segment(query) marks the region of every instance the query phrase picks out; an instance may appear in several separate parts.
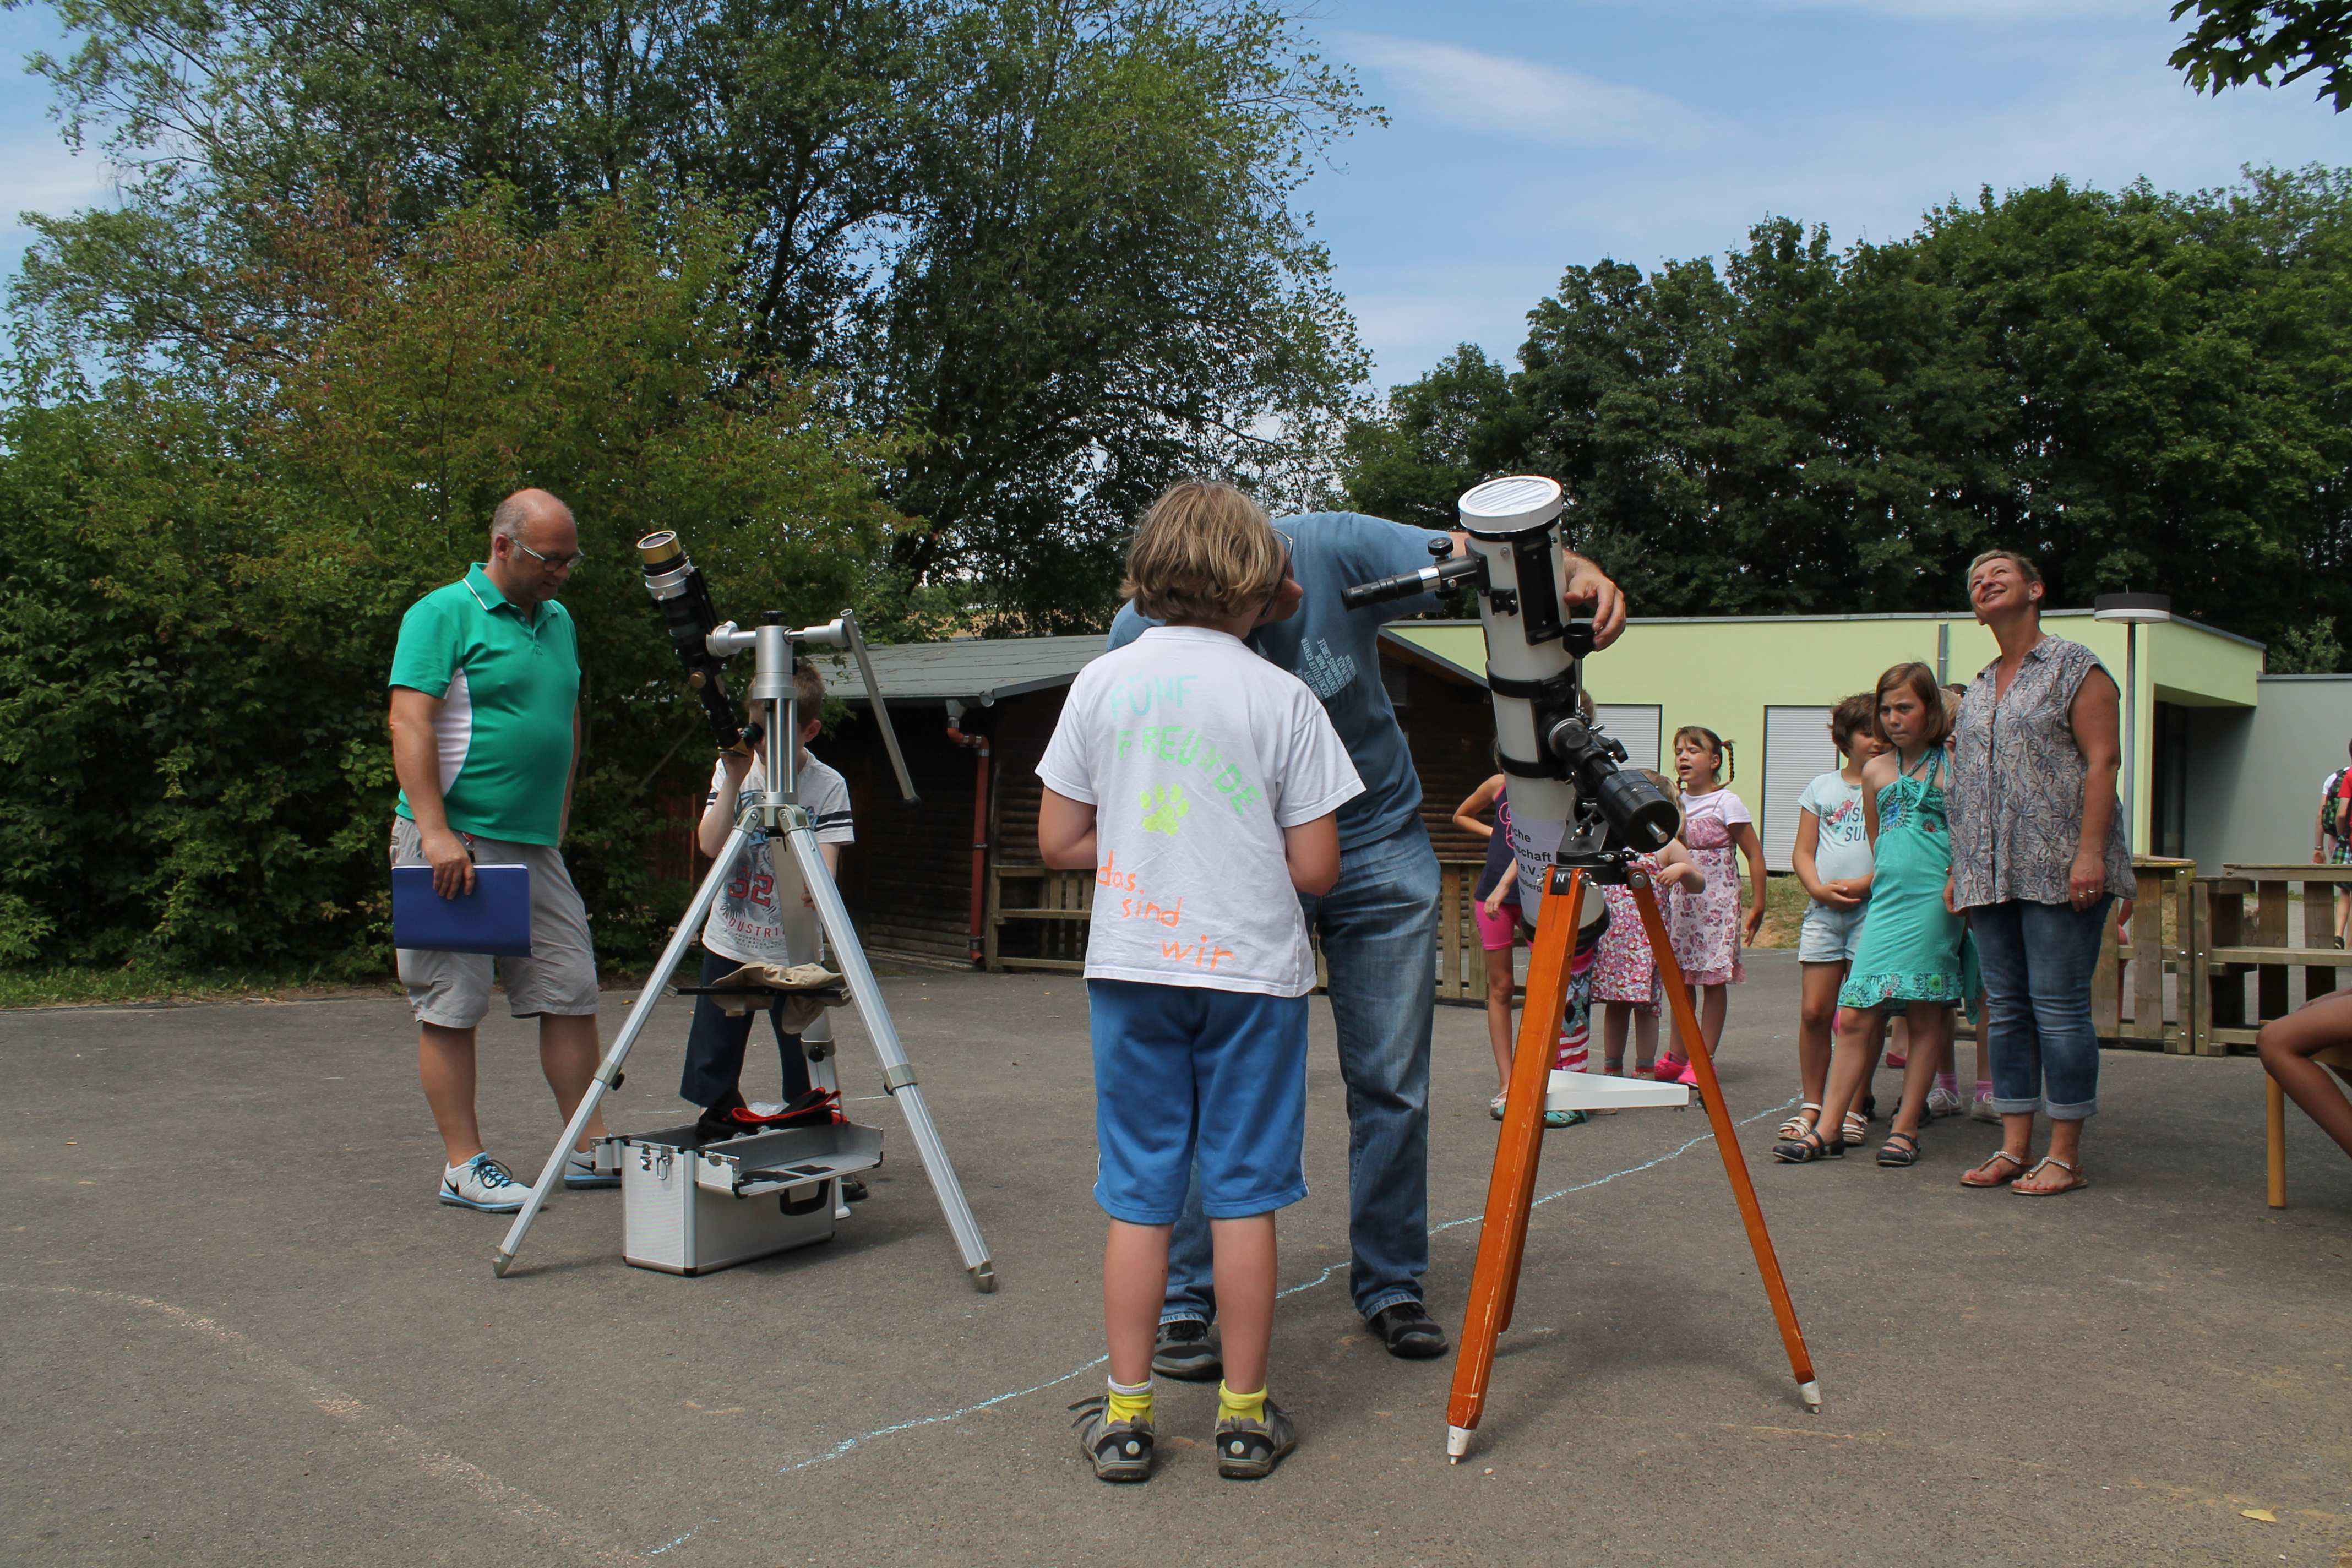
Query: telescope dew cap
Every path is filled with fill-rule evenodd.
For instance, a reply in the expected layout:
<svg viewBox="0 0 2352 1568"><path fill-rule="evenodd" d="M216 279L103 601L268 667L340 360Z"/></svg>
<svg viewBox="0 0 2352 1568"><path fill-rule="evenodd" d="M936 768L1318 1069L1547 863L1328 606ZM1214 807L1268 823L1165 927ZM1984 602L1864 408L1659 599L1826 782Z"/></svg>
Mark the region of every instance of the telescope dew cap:
<svg viewBox="0 0 2352 1568"><path fill-rule="evenodd" d="M1549 523L1559 516L1564 504L1561 487L1556 480L1541 476L1522 475L1490 479L1464 493L1456 505L1465 530L1481 537L1504 537Z"/></svg>
<svg viewBox="0 0 2352 1568"><path fill-rule="evenodd" d="M657 571L682 558L685 553L676 531L665 530L648 534L640 540L636 546L642 556L644 569L648 572Z"/></svg>

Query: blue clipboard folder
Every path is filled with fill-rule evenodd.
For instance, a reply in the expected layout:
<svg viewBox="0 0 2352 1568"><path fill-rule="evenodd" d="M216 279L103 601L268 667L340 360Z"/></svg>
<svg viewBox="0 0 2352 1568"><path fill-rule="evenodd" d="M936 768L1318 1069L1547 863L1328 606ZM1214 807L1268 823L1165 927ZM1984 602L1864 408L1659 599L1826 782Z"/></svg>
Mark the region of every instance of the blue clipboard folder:
<svg viewBox="0 0 2352 1568"><path fill-rule="evenodd" d="M531 894L529 867L520 865L477 865L474 892L453 899L444 899L434 890L432 868L424 865L393 868L393 924L396 948L527 957L531 952Z"/></svg>

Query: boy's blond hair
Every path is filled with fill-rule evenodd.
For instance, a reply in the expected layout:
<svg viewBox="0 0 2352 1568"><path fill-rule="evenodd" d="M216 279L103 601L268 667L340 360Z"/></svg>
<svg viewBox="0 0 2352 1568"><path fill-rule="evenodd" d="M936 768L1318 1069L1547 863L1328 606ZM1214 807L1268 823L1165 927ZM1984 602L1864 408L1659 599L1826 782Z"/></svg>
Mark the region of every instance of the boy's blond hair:
<svg viewBox="0 0 2352 1568"><path fill-rule="evenodd" d="M1233 486L1216 482L1184 481L1172 486L1156 500L1138 528L1129 552L1127 581L1121 586L1140 614L1163 621L1192 622L1225 619L1265 606L1284 580L1288 553L1262 508Z"/></svg>

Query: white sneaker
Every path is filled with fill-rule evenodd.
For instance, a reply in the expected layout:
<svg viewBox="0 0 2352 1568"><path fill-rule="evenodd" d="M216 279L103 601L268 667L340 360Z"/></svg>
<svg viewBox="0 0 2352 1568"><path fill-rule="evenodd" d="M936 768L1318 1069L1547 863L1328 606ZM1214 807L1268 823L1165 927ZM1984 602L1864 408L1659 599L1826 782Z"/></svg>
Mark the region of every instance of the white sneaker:
<svg viewBox="0 0 2352 1568"><path fill-rule="evenodd" d="M441 1203L490 1213L511 1213L521 1209L529 1189L517 1182L503 1164L483 1152L464 1164L446 1168L440 1193Z"/></svg>
<svg viewBox="0 0 2352 1568"><path fill-rule="evenodd" d="M1969 1115L1973 1121L1999 1125L2003 1120L2001 1114L1994 1109L1990 1097L1979 1096L1975 1100Z"/></svg>
<svg viewBox="0 0 2352 1568"><path fill-rule="evenodd" d="M568 1157L563 1169L562 1183L566 1189L608 1188L620 1185L622 1178L618 1171L600 1171L596 1163L595 1151L593 1147L587 1151L573 1151Z"/></svg>
<svg viewBox="0 0 2352 1568"><path fill-rule="evenodd" d="M1932 1088L1926 1102L1927 1113L1932 1118L1944 1118L1958 1114L1964 1109L1964 1103L1956 1090L1937 1086Z"/></svg>

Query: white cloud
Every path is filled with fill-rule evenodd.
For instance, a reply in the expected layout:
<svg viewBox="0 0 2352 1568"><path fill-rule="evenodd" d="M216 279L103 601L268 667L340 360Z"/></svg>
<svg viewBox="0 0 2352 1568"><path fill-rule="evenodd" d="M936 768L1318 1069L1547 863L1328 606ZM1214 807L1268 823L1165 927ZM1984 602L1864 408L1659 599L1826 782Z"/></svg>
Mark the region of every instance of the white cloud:
<svg viewBox="0 0 2352 1568"><path fill-rule="evenodd" d="M110 200L115 190L113 173L104 157L93 152L74 153L55 135L20 137L0 142L0 231L15 229L20 214L28 211L58 216Z"/></svg>
<svg viewBox="0 0 2352 1568"><path fill-rule="evenodd" d="M1673 99L1644 89L1610 82L1569 68L1488 53L1456 45L1383 35L1350 34L1338 37L1348 58L1412 95L1414 109L1451 124L1536 141L1572 145L1630 146L1685 150L1718 140L1718 129Z"/></svg>

